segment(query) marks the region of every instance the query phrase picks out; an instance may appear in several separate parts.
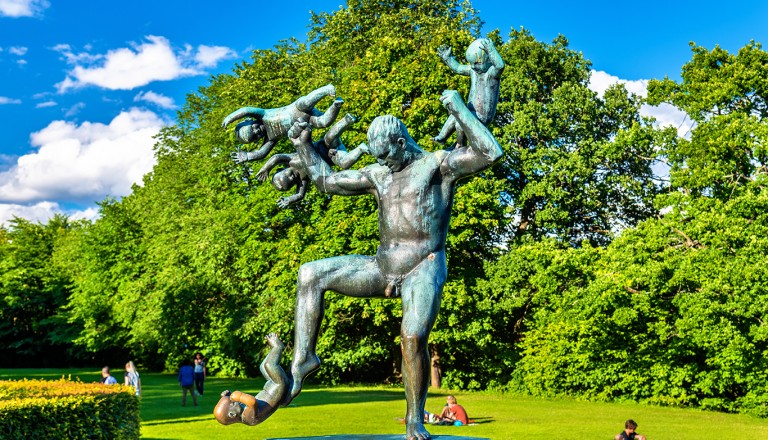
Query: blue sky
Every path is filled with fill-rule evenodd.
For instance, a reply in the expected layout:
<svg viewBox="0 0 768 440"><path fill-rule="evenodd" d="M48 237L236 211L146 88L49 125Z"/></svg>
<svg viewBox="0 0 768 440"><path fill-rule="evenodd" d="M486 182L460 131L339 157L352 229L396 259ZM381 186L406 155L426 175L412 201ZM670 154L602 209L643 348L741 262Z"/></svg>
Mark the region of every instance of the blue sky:
<svg viewBox="0 0 768 440"><path fill-rule="evenodd" d="M77 218L96 216L95 203L107 196L121 197L153 166L152 137L165 124L172 123L176 108L183 104L186 95L207 84L210 75L230 72L236 62L249 58L250 50L273 47L279 40L291 37L305 39L310 10L331 12L343 3L338 0L295 1L218 4L196 0L109 2L88 0L0 0L0 205L0 224L15 215L42 221L59 211ZM629 89L641 95L648 78L679 77L681 67L690 57L690 40L711 49L716 43L733 53L753 39L759 42L768 41L768 2L731 1L727 2L545 2L527 2L476 0L472 2L486 24L483 31L499 28L505 37L511 28L527 27L538 40L550 41L561 33L593 63L593 89L601 91L611 82L624 81ZM687 131L683 117L672 108L646 108L646 113L680 127L681 136Z"/></svg>

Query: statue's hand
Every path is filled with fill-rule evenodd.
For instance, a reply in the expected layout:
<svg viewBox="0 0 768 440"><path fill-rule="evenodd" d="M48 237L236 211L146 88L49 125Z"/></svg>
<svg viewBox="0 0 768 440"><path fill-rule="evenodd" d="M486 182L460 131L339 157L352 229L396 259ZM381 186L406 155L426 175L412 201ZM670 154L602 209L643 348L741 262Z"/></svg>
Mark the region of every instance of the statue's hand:
<svg viewBox="0 0 768 440"><path fill-rule="evenodd" d="M459 93L455 90L444 90L441 96L440 100L445 108L451 113L455 112L457 108L458 108L464 104Z"/></svg>
<svg viewBox="0 0 768 440"><path fill-rule="evenodd" d="M328 151L328 155L331 159L335 158L338 153L338 150L336 149L329 149Z"/></svg>
<svg viewBox="0 0 768 440"><path fill-rule="evenodd" d="M452 48L449 46L442 45L444 46L440 46L437 50L438 56L445 61L446 60L450 58L452 54Z"/></svg>
<svg viewBox="0 0 768 440"><path fill-rule="evenodd" d="M362 143L357 147L359 148L366 154L370 154L368 145L366 143Z"/></svg>
<svg viewBox="0 0 768 440"><path fill-rule="evenodd" d="M296 121L293 125L288 132L288 136L295 145L300 144L307 141L311 142L311 127L309 123L305 121Z"/></svg>
<svg viewBox="0 0 768 440"><path fill-rule="evenodd" d="M269 175L269 170L262 168L257 173L257 178L259 182L264 182L268 179Z"/></svg>
<svg viewBox="0 0 768 440"><path fill-rule="evenodd" d="M490 39L486 38L482 38L484 39L480 39L480 43L479 44L482 49L487 53L491 53L493 51L494 47L493 43Z"/></svg>
<svg viewBox="0 0 768 440"><path fill-rule="evenodd" d="M234 152L230 153L230 156L233 161L237 164L241 164L249 161L248 152L239 150Z"/></svg>
<svg viewBox="0 0 768 440"><path fill-rule="evenodd" d="M281 197L277 202L277 204L279 208L283 209L289 206L291 203L288 197Z"/></svg>

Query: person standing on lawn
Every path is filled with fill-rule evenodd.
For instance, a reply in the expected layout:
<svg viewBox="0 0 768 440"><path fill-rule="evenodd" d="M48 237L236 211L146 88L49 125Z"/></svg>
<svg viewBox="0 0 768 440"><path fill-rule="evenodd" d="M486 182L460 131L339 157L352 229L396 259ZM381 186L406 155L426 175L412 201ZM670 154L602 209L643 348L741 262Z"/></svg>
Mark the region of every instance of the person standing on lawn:
<svg viewBox="0 0 768 440"><path fill-rule="evenodd" d="M182 406L186 406L187 391L191 394L194 406L197 406L196 396L194 392L194 369L189 360L185 360L180 369L178 375L178 381L183 391Z"/></svg>
<svg viewBox="0 0 768 440"><path fill-rule="evenodd" d="M198 396L202 396L204 389L204 382L206 374L205 369L205 358L202 353L199 352L194 355L194 379L196 391Z"/></svg>

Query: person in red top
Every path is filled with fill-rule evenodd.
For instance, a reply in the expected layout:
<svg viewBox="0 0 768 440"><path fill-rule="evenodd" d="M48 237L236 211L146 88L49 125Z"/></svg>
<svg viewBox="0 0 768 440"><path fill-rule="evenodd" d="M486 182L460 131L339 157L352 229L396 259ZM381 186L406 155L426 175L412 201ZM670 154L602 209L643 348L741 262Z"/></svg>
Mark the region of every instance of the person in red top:
<svg viewBox="0 0 768 440"><path fill-rule="evenodd" d="M465 410L461 405L457 404L456 398L451 395L447 395L447 403L439 417L444 421L450 421L455 423L459 421L461 425L467 425L469 421L467 414Z"/></svg>

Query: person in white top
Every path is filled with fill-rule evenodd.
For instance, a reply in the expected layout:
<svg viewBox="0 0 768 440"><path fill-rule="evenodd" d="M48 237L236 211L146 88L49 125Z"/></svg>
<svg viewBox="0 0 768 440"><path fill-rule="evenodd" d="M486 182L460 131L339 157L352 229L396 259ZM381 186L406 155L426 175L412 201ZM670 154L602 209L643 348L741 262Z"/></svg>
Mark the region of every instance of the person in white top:
<svg viewBox="0 0 768 440"><path fill-rule="evenodd" d="M130 386L134 388L136 396L141 396L141 383L139 374L133 362L129 360L125 367L125 374L124 383L126 386Z"/></svg>
<svg viewBox="0 0 768 440"><path fill-rule="evenodd" d="M197 352L194 357L194 369L195 385L196 391L199 396L203 396L204 386L204 381L206 373L205 370L205 358L202 353Z"/></svg>

